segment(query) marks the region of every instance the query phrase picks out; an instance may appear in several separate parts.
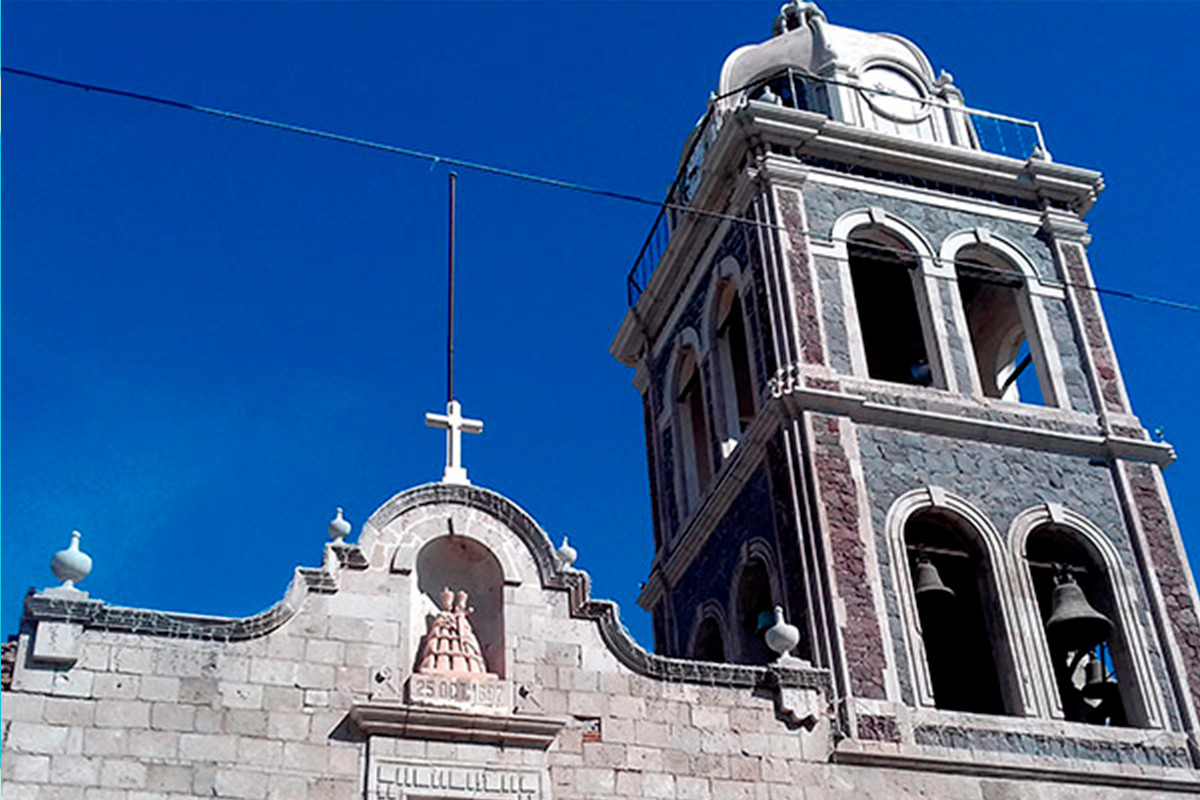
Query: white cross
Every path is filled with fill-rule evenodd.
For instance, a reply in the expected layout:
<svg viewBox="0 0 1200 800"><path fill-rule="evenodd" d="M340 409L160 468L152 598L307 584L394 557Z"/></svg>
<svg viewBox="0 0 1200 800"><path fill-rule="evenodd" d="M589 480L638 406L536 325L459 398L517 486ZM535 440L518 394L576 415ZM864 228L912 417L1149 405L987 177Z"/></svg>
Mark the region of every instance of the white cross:
<svg viewBox="0 0 1200 800"><path fill-rule="evenodd" d="M461 407L458 401L450 400L447 405L447 413L443 415L427 412L425 416L427 427L447 429L446 462L442 483L470 485L466 471L461 464L461 433L479 434L483 433L483 421L464 418L461 414Z"/></svg>

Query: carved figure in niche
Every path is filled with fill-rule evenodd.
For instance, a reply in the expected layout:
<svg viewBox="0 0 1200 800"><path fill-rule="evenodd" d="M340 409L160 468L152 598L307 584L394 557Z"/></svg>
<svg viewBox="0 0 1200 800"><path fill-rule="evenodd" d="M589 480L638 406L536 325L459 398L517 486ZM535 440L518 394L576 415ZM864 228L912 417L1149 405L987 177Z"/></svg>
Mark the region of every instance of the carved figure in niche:
<svg viewBox="0 0 1200 800"><path fill-rule="evenodd" d="M442 610L429 618L427 634L422 642L417 673L424 674L467 676L489 678L498 677L488 671L481 647L468 618L475 610L469 606L468 594L464 591L454 592L448 587L444 587L440 597Z"/></svg>

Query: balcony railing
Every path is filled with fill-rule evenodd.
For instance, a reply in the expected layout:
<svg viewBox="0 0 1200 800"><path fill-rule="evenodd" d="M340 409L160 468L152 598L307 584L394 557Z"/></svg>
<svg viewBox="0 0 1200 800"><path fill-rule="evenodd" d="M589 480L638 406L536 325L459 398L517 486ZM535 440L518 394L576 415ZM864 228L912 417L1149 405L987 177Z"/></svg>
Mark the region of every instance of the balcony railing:
<svg viewBox="0 0 1200 800"><path fill-rule="evenodd" d="M789 67L714 99L689 141L685 158L627 277L627 296L630 307L636 304L668 246L677 223L687 214L701 177L704 160L721 127L720 100L740 94L747 100L824 114L832 118L847 117L855 124L906 138L936 142L1019 159L1046 155L1045 141L1038 123L943 101L929 96L916 98L880 88L811 75ZM877 107L883 98L892 113L883 112ZM855 113L843 107L851 103L858 103ZM855 91L837 93L837 86Z"/></svg>

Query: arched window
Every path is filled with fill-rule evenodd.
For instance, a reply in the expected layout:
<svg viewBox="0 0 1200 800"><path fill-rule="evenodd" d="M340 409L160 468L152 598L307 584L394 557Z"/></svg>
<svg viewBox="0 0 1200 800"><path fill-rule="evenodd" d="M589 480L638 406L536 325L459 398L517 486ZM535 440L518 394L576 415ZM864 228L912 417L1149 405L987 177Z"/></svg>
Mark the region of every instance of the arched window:
<svg viewBox="0 0 1200 800"><path fill-rule="evenodd" d="M715 662L724 662L726 657L720 622L714 616L705 616L699 625L694 635L691 651L692 659Z"/></svg>
<svg viewBox="0 0 1200 800"><path fill-rule="evenodd" d="M1102 557L1090 541L1068 527L1051 523L1033 529L1026 540L1025 554L1044 629L1062 710L1066 720L1113 726L1142 725L1133 688L1130 648L1108 572Z"/></svg>
<svg viewBox="0 0 1200 800"><path fill-rule="evenodd" d="M1004 615L995 583L995 566L986 547L973 530L954 514L931 507L914 512L904 525L904 539L926 662L935 706L940 709L991 714L1020 714L1021 704Z"/></svg>
<svg viewBox="0 0 1200 800"><path fill-rule="evenodd" d="M927 386L934 383L921 308L918 303L918 282L922 279L917 255L899 238L881 227L870 226L853 231L847 246L848 259L860 334L869 377L899 383Z"/></svg>
<svg viewBox="0 0 1200 800"><path fill-rule="evenodd" d="M686 501L683 505L690 512L696 508L712 477L711 452L700 367L693 347L686 347L680 351L676 371L676 402L679 437L681 448L684 494Z"/></svg>
<svg viewBox="0 0 1200 800"><path fill-rule="evenodd" d="M734 601L735 624L737 633L739 649L737 660L742 663L753 664L766 664L775 658L775 654L766 645L763 634L773 623L772 609L776 603L773 595L770 568L762 558L752 555L743 562L736 583Z"/></svg>
<svg viewBox="0 0 1200 800"><path fill-rule="evenodd" d="M721 390L721 403L724 426L724 449L727 454L755 415L755 396L742 303L734 279L730 277L719 283L715 314L716 348Z"/></svg>
<svg viewBox="0 0 1200 800"><path fill-rule="evenodd" d="M1025 276L1014 264L991 247L981 244L961 248L954 259L957 282L982 392L987 397L1038 404L1051 404L1053 399L1027 291Z"/></svg>

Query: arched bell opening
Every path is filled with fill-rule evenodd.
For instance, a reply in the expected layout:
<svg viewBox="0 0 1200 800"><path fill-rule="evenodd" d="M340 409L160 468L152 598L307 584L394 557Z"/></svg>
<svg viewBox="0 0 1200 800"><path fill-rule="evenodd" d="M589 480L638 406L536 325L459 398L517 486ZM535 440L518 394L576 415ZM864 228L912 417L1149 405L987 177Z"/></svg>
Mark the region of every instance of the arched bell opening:
<svg viewBox="0 0 1200 800"><path fill-rule="evenodd" d="M712 468L707 416L699 361L694 347L687 347L680 351L676 368L675 389L679 439L681 443L681 458L684 508L690 513L697 507L712 478Z"/></svg>
<svg viewBox="0 0 1200 800"><path fill-rule="evenodd" d="M849 267L867 372L870 378L904 384L930 386L936 384L917 287L922 275L918 258L908 245L882 228L868 227L854 231L847 245Z"/></svg>
<svg viewBox="0 0 1200 800"><path fill-rule="evenodd" d="M906 523L903 532L935 707L940 709L987 714L1018 714L1022 704L1007 631L995 582L994 566L977 534L954 514L931 509L915 512Z"/></svg>
<svg viewBox="0 0 1200 800"><path fill-rule="evenodd" d="M1138 725L1132 682L1124 679L1134 674L1129 648L1110 578L1101 556L1088 541L1067 528L1048 523L1033 530L1026 541L1026 556L1051 658L1056 686L1065 718L1070 721L1118 727Z"/></svg>
<svg viewBox="0 0 1200 800"><path fill-rule="evenodd" d="M744 562L737 579L734 610L736 615L735 622L739 646L737 661L748 664L767 664L775 658L775 654L767 647L763 634L773 623L773 608L776 603L772 594L772 583L768 564L761 558L752 556Z"/></svg>
<svg viewBox="0 0 1200 800"><path fill-rule="evenodd" d="M722 663L726 661L726 655L723 636L720 623L717 619L711 616L706 616L700 623L694 636L691 651L691 657L697 660Z"/></svg>
<svg viewBox="0 0 1200 800"><path fill-rule="evenodd" d="M753 419L755 412L755 396L743 308L736 284L732 278L726 278L720 284L714 319L716 348L720 378L720 397L722 406L724 447L726 453L740 438L741 434Z"/></svg>
<svg viewBox="0 0 1200 800"><path fill-rule="evenodd" d="M958 253L955 260L956 278L982 392L986 397L1044 405L1051 394L1042 388L1048 379L1038 343L1024 275L1016 266L990 248L980 245L963 248Z"/></svg>
<svg viewBox="0 0 1200 800"><path fill-rule="evenodd" d="M491 551L481 543L467 536L449 535L433 539L421 548L416 559L417 591L412 629L418 640L414 649L418 659L413 669L419 669L424 640L437 632L440 618L459 610L466 617L466 625L460 625L462 637L475 636L488 672L502 678L506 675L504 595L504 578L502 566ZM451 608L446 608L446 590L449 590Z"/></svg>

